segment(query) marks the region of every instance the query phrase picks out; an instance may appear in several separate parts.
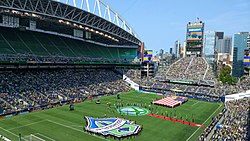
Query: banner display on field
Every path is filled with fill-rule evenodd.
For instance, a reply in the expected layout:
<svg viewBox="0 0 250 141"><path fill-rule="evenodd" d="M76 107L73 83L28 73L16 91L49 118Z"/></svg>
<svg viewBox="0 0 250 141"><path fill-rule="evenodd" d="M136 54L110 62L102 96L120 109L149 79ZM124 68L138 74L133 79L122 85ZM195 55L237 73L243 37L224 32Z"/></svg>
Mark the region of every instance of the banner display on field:
<svg viewBox="0 0 250 141"><path fill-rule="evenodd" d="M109 135L114 136L119 138L121 137L125 137L130 135L134 135L140 132L141 130L141 126L134 124L128 120L123 119L119 118L99 118L85 117L85 118L87 121L87 126L85 129L88 131L95 133L105 135L103 136Z"/></svg>
<svg viewBox="0 0 250 141"><path fill-rule="evenodd" d="M136 90L139 90L139 85L138 84L134 82L129 78L125 75L123 75L123 80L127 82L130 86L132 88Z"/></svg>

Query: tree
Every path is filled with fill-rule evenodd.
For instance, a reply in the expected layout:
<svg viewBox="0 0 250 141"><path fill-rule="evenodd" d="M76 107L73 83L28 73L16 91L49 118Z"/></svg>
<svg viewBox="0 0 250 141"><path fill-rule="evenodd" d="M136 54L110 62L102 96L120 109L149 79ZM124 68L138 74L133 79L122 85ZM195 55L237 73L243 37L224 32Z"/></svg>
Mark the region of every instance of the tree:
<svg viewBox="0 0 250 141"><path fill-rule="evenodd" d="M232 76L231 73L231 67L227 65L226 65L222 67L220 72L219 77L220 81L224 84L230 84L228 85L236 84L238 80L238 79Z"/></svg>

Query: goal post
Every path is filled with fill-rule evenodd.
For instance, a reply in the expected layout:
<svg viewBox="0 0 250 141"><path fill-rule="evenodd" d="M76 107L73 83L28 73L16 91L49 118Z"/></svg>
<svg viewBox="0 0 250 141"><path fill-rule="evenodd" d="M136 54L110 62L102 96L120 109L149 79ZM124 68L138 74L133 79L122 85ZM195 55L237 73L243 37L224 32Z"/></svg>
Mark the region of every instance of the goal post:
<svg viewBox="0 0 250 141"><path fill-rule="evenodd" d="M46 140L39 137L35 135L31 134L30 133L28 140L31 141L46 141Z"/></svg>

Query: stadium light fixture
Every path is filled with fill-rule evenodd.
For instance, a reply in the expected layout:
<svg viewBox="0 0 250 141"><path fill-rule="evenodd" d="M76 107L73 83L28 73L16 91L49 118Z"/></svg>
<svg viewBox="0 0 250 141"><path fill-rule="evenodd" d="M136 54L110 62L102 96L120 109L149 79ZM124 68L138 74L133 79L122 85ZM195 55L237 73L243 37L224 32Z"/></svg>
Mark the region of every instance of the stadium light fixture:
<svg viewBox="0 0 250 141"><path fill-rule="evenodd" d="M20 12L18 11L12 10L11 12L15 14L20 14Z"/></svg>

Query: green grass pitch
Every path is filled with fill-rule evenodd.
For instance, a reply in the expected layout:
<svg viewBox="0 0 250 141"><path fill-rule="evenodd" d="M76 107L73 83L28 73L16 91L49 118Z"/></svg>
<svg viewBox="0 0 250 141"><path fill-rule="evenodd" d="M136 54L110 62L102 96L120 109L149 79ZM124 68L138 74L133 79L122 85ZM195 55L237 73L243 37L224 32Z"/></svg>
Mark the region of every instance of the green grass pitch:
<svg viewBox="0 0 250 141"><path fill-rule="evenodd" d="M136 124L144 126L141 134L134 138L124 139L126 140L149 141L177 141L196 140L205 128L191 127L191 126L147 116L127 116L125 115L121 116L116 110L113 104L117 102L117 95L100 97L101 104L96 104L94 99L93 101L89 100L75 105L75 111L69 111L69 105L64 106L37 112L20 115L13 117L0 119L0 133L13 141L18 140L18 135L26 136L33 134L47 141L87 141L110 140L116 140L113 138L107 136L106 140L103 136L99 135L90 134L83 131L83 127L87 124L83 116L88 116L96 118L102 118L106 114L107 117L121 117L129 120L136 121ZM180 117L188 118L188 121L191 121L193 117L195 123L202 124L206 127L210 123L213 116L217 115L223 108L223 103L216 103L206 102L189 99L186 103L175 108L170 108L153 105L152 107L154 113L162 114L167 113L172 116L177 116L176 118L180 119ZM148 94L131 91L131 92L120 94L121 100L125 103L144 103L148 104L157 98L161 98L161 95ZM107 102L111 102L113 111L108 110L107 106Z"/></svg>

